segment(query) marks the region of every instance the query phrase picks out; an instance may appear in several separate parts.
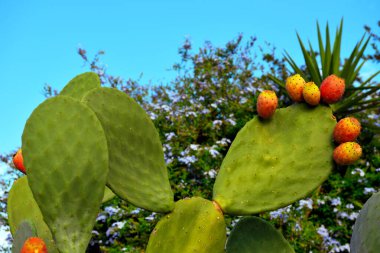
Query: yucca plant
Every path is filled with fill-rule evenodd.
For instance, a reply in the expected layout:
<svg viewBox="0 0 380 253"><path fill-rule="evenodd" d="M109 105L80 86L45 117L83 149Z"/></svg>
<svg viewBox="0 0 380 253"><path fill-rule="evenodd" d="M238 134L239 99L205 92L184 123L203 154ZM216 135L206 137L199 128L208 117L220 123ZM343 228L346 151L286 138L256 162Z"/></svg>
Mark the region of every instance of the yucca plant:
<svg viewBox="0 0 380 253"><path fill-rule="evenodd" d="M317 21L318 45L319 51L314 51L312 44L308 40L309 50L307 50L298 33L297 34L298 39L303 55L305 62L305 68L299 68L287 51L285 51L284 57L286 61L291 67L290 72L294 72L300 74L306 81L313 81L319 86L324 79L329 75L334 74L344 79L346 86L346 91L343 99L339 102L330 106L337 117L361 112L367 110L378 108L380 104L380 100L379 95L380 85L372 80L380 73L380 69L365 80L361 79L359 73L366 61L363 57L364 52L371 38L369 34L365 33L356 45L348 58L342 61L341 56L341 48L343 24L343 18L340 24L336 31L334 43L331 42L328 22L326 25L325 44L323 41L321 30ZM285 89L285 82L269 74L269 78L281 87Z"/></svg>

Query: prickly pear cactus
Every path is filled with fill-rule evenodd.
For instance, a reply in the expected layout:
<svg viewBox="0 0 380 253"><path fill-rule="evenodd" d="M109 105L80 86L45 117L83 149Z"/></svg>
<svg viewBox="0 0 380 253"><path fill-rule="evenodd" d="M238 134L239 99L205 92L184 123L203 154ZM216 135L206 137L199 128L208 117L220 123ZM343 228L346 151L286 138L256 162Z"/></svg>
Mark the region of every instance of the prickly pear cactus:
<svg viewBox="0 0 380 253"><path fill-rule="evenodd" d="M14 182L8 196L7 209L8 216L8 220L10 227L11 233L14 238L16 237L17 231L20 226L24 221L28 221L33 224L35 229L38 236L44 240L47 246L49 253L58 253L50 230L46 223L44 221L40 209L37 204L29 187L28 182L27 176L23 176Z"/></svg>
<svg viewBox="0 0 380 253"><path fill-rule="evenodd" d="M195 252L200 253L223 253L226 239L226 228L223 215L219 209L210 201L197 197L176 201L174 210L160 220L151 234L147 248L146 253L191 253Z"/></svg>
<svg viewBox="0 0 380 253"><path fill-rule="evenodd" d="M35 228L33 223L29 221L24 221L20 223L14 236L13 235L13 240L12 253L20 253L21 250L25 241L29 238L32 237L36 237L38 236Z"/></svg>
<svg viewBox="0 0 380 253"><path fill-rule="evenodd" d="M58 248L61 253L85 252L91 236L92 229L96 219L103 196L108 172L108 156L107 141L102 127L94 112L81 102L66 96L59 96L48 99L37 107L30 116L25 126L22 138L22 149L30 187L46 222L52 233Z"/></svg>
<svg viewBox="0 0 380 253"><path fill-rule="evenodd" d="M69 96L73 98L78 100L82 99L85 94L89 91L95 88L99 88L101 86L100 84L100 80L97 74L93 72L86 72L75 77L64 87L60 93L60 95Z"/></svg>
<svg viewBox="0 0 380 253"><path fill-rule="evenodd" d="M239 221L231 232L226 245L226 253L249 253L253 252L258 253L267 253L271 252L276 253L294 253L293 249L285 239L280 232L275 229L270 223L257 217L245 217Z"/></svg>
<svg viewBox="0 0 380 253"><path fill-rule="evenodd" d="M104 203L112 199L116 196L108 187L105 187L104 191L103 200L102 198L102 203Z"/></svg>
<svg viewBox="0 0 380 253"><path fill-rule="evenodd" d="M149 117L143 109L131 98L126 94L116 89L110 88L98 88L92 90L86 94L82 101L92 109L96 114L102 125L106 135L108 143L110 166L108 177L107 184L118 196L139 207L156 212L167 212L172 210L174 205L173 195L168 178L168 173L166 168L162 146L158 133Z"/></svg>
<svg viewBox="0 0 380 253"><path fill-rule="evenodd" d="M350 248L352 253L375 253L379 252L380 246L380 192L379 192L372 195L367 201L364 205L357 219L353 228L353 233L351 239Z"/></svg>
<svg viewBox="0 0 380 253"><path fill-rule="evenodd" d="M326 179L333 167L333 161L332 156L333 150L332 135L336 122L329 107L321 106L312 108L304 104L295 104L286 108L277 110L273 117L267 121L256 117L245 125L239 132L231 146L222 164L214 186L214 199L222 208L224 213L239 215L248 215L279 208L290 204L295 201L304 197L310 193Z"/></svg>

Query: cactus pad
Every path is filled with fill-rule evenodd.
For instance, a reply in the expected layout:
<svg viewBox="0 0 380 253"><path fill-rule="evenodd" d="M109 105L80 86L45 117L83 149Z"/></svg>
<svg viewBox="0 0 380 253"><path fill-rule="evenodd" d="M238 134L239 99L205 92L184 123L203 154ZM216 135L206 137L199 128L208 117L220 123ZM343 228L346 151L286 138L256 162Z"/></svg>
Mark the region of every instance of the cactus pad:
<svg viewBox="0 0 380 253"><path fill-rule="evenodd" d="M364 205L357 219L353 228L353 232L350 245L351 253L372 253L379 252L380 246L380 192L379 192L372 195L367 201Z"/></svg>
<svg viewBox="0 0 380 253"><path fill-rule="evenodd" d="M7 208L8 218L8 222L10 226L11 233L15 238L17 235L17 231L21 224L26 220L31 224L33 224L38 236L44 240L47 246L49 252L53 253L58 252L54 244L53 238L49 228L44 221L40 209L37 204L29 187L28 182L27 176L23 176L14 182L8 196Z"/></svg>
<svg viewBox="0 0 380 253"><path fill-rule="evenodd" d="M224 213L239 215L248 215L280 208L308 195L327 178L333 167L333 161L332 157L333 151L332 135L336 122L329 107L321 106L311 108L304 104L295 104L286 108L277 110L273 117L268 120L261 120L258 116L250 121L240 130L232 144L222 164L214 186L214 200L219 203Z"/></svg>
<svg viewBox="0 0 380 253"><path fill-rule="evenodd" d="M114 198L115 196L115 195L112 191L111 189L110 189L106 186L104 190L104 194L103 196L102 203L104 203Z"/></svg>
<svg viewBox="0 0 380 253"><path fill-rule="evenodd" d="M257 217L245 217L239 221L231 232L226 245L226 253L249 253L253 252L258 253L266 253L270 252L281 253L294 253L294 251L287 241L285 239L282 234L278 231L268 222Z"/></svg>
<svg viewBox="0 0 380 253"><path fill-rule="evenodd" d="M162 146L158 133L152 122L144 110L131 98L126 94L116 89L110 88L97 88L87 93L83 100L96 114L101 122L107 138L109 152L110 166L107 185L111 188L114 193L136 206L157 212L166 212L171 211L174 205L173 196L168 178L168 173L165 164Z"/></svg>
<svg viewBox="0 0 380 253"><path fill-rule="evenodd" d="M24 221L20 223L13 239L12 253L20 253L21 250L25 241L30 237L37 237L37 234L34 226L32 222L28 221Z"/></svg>
<svg viewBox="0 0 380 253"><path fill-rule="evenodd" d="M46 100L33 111L26 123L22 138L22 147L25 166L27 170L29 185L46 223L51 230L57 246L61 253L84 252L90 240L93 226L98 213L104 192L109 165L107 143L103 129L94 112L81 102L66 96L58 96Z"/></svg>
<svg viewBox="0 0 380 253"><path fill-rule="evenodd" d="M76 99L82 99L82 98L89 90L100 87L100 80L97 74L93 72L86 72L75 77L64 87L60 93L60 95L69 96Z"/></svg>
<svg viewBox="0 0 380 253"><path fill-rule="evenodd" d="M211 201L206 200L199 197L193 197L195 198L181 200L175 203L175 208L171 213L165 216L160 220L151 234L147 248L146 253L156 253L160 252L171 253L191 253L195 252L200 253L224 253L224 247L226 239L226 228L223 215L214 205Z"/></svg>

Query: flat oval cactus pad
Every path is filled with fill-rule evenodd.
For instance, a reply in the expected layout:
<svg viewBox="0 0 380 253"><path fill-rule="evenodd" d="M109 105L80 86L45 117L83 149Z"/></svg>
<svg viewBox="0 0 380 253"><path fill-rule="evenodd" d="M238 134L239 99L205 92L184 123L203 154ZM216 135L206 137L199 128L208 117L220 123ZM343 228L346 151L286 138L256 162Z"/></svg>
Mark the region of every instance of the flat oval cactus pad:
<svg viewBox="0 0 380 253"><path fill-rule="evenodd" d="M226 253L267 253L271 252L276 253L294 253L293 249L280 232L275 229L270 223L264 220L257 217L245 217L239 221L231 232L226 245Z"/></svg>
<svg viewBox="0 0 380 253"><path fill-rule="evenodd" d="M81 100L86 93L92 89L97 88L99 88L101 85L99 77L96 73L92 72L86 72L75 77L64 87L60 93L60 95L68 96L73 98L76 99Z"/></svg>
<svg viewBox="0 0 380 253"><path fill-rule="evenodd" d="M131 98L126 94L114 88L99 88L91 90L83 99L83 102L89 106L96 114L102 125L106 135L108 143L110 165L107 184L115 194L136 206L157 212L168 212L172 210L174 202L164 158L163 150L158 133L153 123L145 111Z"/></svg>
<svg viewBox="0 0 380 253"><path fill-rule="evenodd" d="M175 203L175 207L173 211L162 218L157 224L150 237L147 248L146 253L191 253L195 252L200 253L224 253L224 249L226 238L226 227L223 215L220 210L216 208L212 202L198 197L181 200Z"/></svg>
<svg viewBox="0 0 380 253"><path fill-rule="evenodd" d="M329 107L321 106L312 108L305 104L295 104L286 108L277 110L271 119L265 120L256 117L250 121L240 130L232 144L222 164L214 186L213 198L221 207L225 213L237 215L248 215L270 210L278 209L306 196L321 184L329 175L333 167L333 146L332 135L336 122Z"/></svg>
<svg viewBox="0 0 380 253"><path fill-rule="evenodd" d="M55 246L53 238L50 230L44 220L39 207L35 200L28 184L28 180L27 176L22 176L14 182L10 191L9 192L7 205L8 221L10 228L12 236L16 237L17 231L22 223L26 221L33 225L33 229L35 229L37 236L43 239L47 246L49 253L59 253Z"/></svg>
<svg viewBox="0 0 380 253"><path fill-rule="evenodd" d="M104 193L109 166L107 142L103 129L94 112L81 102L67 96L57 96L46 100L33 111L26 123L22 138L22 149L30 187L46 222L52 233L60 253L71 252L85 252L92 235L92 229L98 213Z"/></svg>
<svg viewBox="0 0 380 253"><path fill-rule="evenodd" d="M367 201L360 212L358 217L354 225L350 244L350 248L352 253L374 253L379 252L380 248L380 192L379 192L372 195Z"/></svg>

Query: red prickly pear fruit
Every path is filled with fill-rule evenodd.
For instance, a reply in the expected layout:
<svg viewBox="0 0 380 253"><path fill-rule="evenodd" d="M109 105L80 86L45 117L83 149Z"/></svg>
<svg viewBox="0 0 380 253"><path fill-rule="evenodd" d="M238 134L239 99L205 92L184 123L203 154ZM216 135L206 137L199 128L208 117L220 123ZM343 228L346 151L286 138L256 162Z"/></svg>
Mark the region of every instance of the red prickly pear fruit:
<svg viewBox="0 0 380 253"><path fill-rule="evenodd" d="M348 117L341 119L335 126L333 135L334 139L337 143L351 142L355 140L359 135L361 131L361 125L359 121L356 118L352 117Z"/></svg>
<svg viewBox="0 0 380 253"><path fill-rule="evenodd" d="M288 77L286 81L286 89L291 99L295 102L301 102L303 99L302 95L305 83L305 81L299 74L295 74L295 75Z"/></svg>
<svg viewBox="0 0 380 253"><path fill-rule="evenodd" d="M335 161L338 165L349 165L353 164L361 157L362 153L362 149L361 147L358 143L354 142L346 142L339 145L339 146L335 148L333 153L333 157Z"/></svg>
<svg viewBox="0 0 380 253"><path fill-rule="evenodd" d="M21 253L46 253L48 252L47 249L45 242L40 238L36 237L29 237L25 242L20 252Z"/></svg>
<svg viewBox="0 0 380 253"><path fill-rule="evenodd" d="M17 169L23 173L26 174L26 172L23 162L22 150L20 148L13 157L13 163L16 169Z"/></svg>
<svg viewBox="0 0 380 253"><path fill-rule="evenodd" d="M315 106L319 104L320 100L320 91L317 85L313 82L309 82L305 84L303 91L303 98L307 104L308 103L310 105Z"/></svg>
<svg viewBox="0 0 380 253"><path fill-rule="evenodd" d="M257 111L259 116L265 119L267 119L271 117L274 113L277 107L278 103L278 99L274 91L269 90L265 90L259 94L257 102Z"/></svg>
<svg viewBox="0 0 380 253"><path fill-rule="evenodd" d="M322 81L320 88L322 101L323 101L328 104L332 104L338 102L342 97L344 93L345 89L345 80L336 76L337 75L330 75Z"/></svg>

